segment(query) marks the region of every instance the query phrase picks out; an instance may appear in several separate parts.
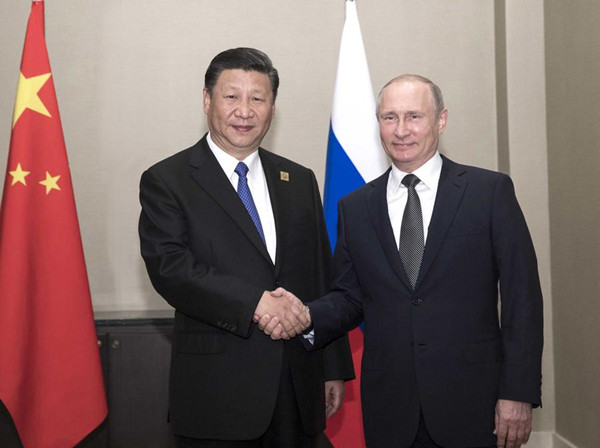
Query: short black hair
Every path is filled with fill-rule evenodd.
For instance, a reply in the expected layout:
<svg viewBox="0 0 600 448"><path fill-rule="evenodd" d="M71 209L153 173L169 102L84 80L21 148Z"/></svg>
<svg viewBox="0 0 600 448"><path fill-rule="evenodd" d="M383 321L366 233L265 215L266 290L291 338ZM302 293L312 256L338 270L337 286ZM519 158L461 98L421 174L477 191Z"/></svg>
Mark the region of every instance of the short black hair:
<svg viewBox="0 0 600 448"><path fill-rule="evenodd" d="M205 74L205 82L204 87L208 92L211 95L221 73L225 70L231 70L240 69L246 71L256 71L262 73L267 74L269 78L274 100L276 98L279 85L279 76L270 59L264 52L252 48L241 47L226 50L216 55L210 63Z"/></svg>

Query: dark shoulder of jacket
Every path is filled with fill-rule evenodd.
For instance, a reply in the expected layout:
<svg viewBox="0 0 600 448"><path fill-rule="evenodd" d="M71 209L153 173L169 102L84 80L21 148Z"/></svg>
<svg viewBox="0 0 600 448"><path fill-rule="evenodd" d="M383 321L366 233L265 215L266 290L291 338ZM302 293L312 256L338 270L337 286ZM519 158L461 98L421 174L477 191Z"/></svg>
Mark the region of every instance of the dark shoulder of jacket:
<svg viewBox="0 0 600 448"><path fill-rule="evenodd" d="M169 170L175 167L180 166L185 166L189 163L190 157L191 152L198 146L194 144L194 146L187 148L169 156L164 159L157 162L150 166L147 170L148 171L160 172L164 170Z"/></svg>
<svg viewBox="0 0 600 448"><path fill-rule="evenodd" d="M353 202L358 200L362 201L364 197L372 192L374 188L380 187L387 188L387 181L390 171L389 167L385 172L375 179L358 188L340 199L340 202L348 203Z"/></svg>
<svg viewBox="0 0 600 448"><path fill-rule="evenodd" d="M510 178L507 174L492 170L469 165L460 164L451 160L446 157L443 157L445 164L448 163L452 170L456 172L460 177L464 176L467 180L482 183L489 183L494 184L504 177L510 179Z"/></svg>

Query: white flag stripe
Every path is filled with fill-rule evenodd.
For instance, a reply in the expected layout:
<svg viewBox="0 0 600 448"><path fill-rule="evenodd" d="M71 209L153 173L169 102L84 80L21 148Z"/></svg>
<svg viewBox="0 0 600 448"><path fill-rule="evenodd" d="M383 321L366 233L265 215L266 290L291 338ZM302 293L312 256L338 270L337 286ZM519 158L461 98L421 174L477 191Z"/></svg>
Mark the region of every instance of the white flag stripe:
<svg viewBox="0 0 600 448"><path fill-rule="evenodd" d="M388 161L380 143L378 126L375 114L375 101L356 9L356 2L346 1L346 16L341 41L332 113L332 128L339 142L354 165L363 178L367 182L379 176L388 166Z"/></svg>

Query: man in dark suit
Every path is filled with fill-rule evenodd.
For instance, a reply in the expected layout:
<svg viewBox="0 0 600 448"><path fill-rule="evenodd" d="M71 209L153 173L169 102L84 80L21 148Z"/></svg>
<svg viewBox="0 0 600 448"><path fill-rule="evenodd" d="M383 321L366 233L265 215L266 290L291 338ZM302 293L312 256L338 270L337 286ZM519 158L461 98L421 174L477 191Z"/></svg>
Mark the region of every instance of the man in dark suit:
<svg viewBox="0 0 600 448"><path fill-rule="evenodd" d="M213 59L205 74L204 105L209 131L197 144L152 166L142 176L139 193L142 206L139 228L142 254L154 288L176 309L170 380L170 417L177 447L314 447L326 418L338 409L344 394L343 380L354 377L347 339L343 336L324 349L308 353L296 336L307 321L303 303L281 296L281 287L296 291L309 301L327 292L331 253L324 224L319 192L313 172L259 147L273 117L279 78L268 56L256 49L238 48L222 52ZM275 341L255 327L253 316L278 315L286 341Z"/></svg>
<svg viewBox="0 0 600 448"><path fill-rule="evenodd" d="M364 322L365 344L363 357L361 387L365 434L368 448L440 447L449 448L480 447L518 447L527 441L531 430L532 408L541 404L542 298L533 245L509 176L455 163L437 153L439 137L446 127L447 114L440 89L428 79L414 75L404 75L390 81L379 94L377 113L382 144L394 164L384 175L339 201L338 243L335 250L333 291L323 298L308 304L312 318L316 347ZM265 317L258 325L275 338L282 328ZM502 300L498 319L498 295Z"/></svg>

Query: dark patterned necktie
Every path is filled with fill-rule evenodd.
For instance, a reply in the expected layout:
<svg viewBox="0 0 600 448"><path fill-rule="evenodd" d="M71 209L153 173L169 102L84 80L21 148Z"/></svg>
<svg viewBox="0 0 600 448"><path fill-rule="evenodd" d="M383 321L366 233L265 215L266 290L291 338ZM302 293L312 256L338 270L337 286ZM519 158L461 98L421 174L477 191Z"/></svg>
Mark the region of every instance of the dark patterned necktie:
<svg viewBox="0 0 600 448"><path fill-rule="evenodd" d="M234 171L239 176L237 193L249 214L261 238L265 243L265 237L259 215L254 202L248 185L247 176L249 169L245 163L239 162Z"/></svg>
<svg viewBox="0 0 600 448"><path fill-rule="evenodd" d="M418 277L424 250L424 233L422 212L419 197L415 189L416 185L420 182L419 178L412 174L408 174L402 180L402 184L408 188L408 194L407 201L402 220L399 244L399 249L400 257L407 275L413 288L415 287Z"/></svg>

